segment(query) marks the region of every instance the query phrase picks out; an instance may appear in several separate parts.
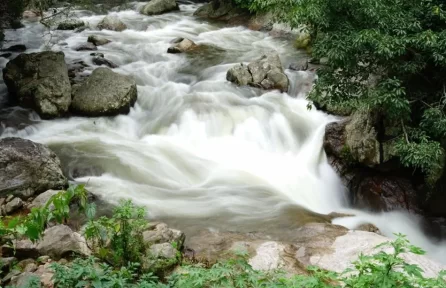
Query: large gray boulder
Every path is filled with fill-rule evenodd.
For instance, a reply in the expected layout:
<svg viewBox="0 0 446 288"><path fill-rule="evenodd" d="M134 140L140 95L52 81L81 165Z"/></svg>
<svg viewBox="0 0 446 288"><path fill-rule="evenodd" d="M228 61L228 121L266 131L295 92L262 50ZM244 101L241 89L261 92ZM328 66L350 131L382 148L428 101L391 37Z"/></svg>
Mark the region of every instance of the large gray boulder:
<svg viewBox="0 0 446 288"><path fill-rule="evenodd" d="M20 106L34 109L42 118L53 118L61 116L67 112L71 102L71 86L68 76L68 72L63 53L46 51L37 53L26 54L22 54L9 62L3 70L3 77L6 84L11 95L16 98Z"/></svg>
<svg viewBox="0 0 446 288"><path fill-rule="evenodd" d="M11 194L25 199L33 195L41 193L50 189L64 189L68 183L61 169L61 163L55 153L42 144L35 143L29 140L18 138L4 138L0 140L0 197L4 197Z"/></svg>
<svg viewBox="0 0 446 288"><path fill-rule="evenodd" d="M117 31L119 32L124 30L127 29L127 28L126 24L121 21L118 17L114 16L106 16L97 26L97 28L101 30L103 29L108 30Z"/></svg>
<svg viewBox="0 0 446 288"><path fill-rule="evenodd" d="M88 256L92 254L88 247L85 239L81 235L77 233L72 231L68 226L64 225L58 225L47 229L44 233L44 235L42 239L39 243L36 248L40 255L47 255L56 260L60 259L69 254L75 253L84 256Z"/></svg>
<svg viewBox="0 0 446 288"><path fill-rule="evenodd" d="M94 69L93 73L77 88L73 90L73 95L72 108L73 112L83 115L96 117L97 116L111 116L119 114L128 113L130 109L136 101L137 97L137 93L136 82L130 77L118 74L107 68L101 68Z"/></svg>
<svg viewBox="0 0 446 288"><path fill-rule="evenodd" d="M140 13L147 15L157 15L172 11L179 10L179 7L175 0L151 0L151 1L141 8Z"/></svg>
<svg viewBox="0 0 446 288"><path fill-rule="evenodd" d="M261 58L246 65L239 64L231 68L227 73L226 77L228 81L235 83L238 85L248 85L261 88L267 90L277 89L283 92L288 91L289 82L288 78L284 72L279 56L275 51L262 56Z"/></svg>

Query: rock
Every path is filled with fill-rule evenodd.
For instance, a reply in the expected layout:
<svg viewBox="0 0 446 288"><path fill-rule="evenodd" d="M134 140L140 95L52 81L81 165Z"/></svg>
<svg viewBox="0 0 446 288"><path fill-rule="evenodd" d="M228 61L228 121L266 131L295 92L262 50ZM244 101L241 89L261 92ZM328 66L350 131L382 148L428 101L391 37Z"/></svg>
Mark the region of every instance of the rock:
<svg viewBox="0 0 446 288"><path fill-rule="evenodd" d="M59 23L57 27L57 30L73 30L77 28L85 26L85 24L82 20L76 19L68 19Z"/></svg>
<svg viewBox="0 0 446 288"><path fill-rule="evenodd" d="M22 259L35 258L39 256L39 254L34 243L27 239L23 239L25 240L15 240L14 243L14 248L11 247L6 245L1 246L1 251L3 256L10 257L15 257L18 259Z"/></svg>
<svg viewBox="0 0 446 288"><path fill-rule="evenodd" d="M37 249L41 255L47 255L54 259L58 260L66 255L73 253L78 254L84 256L88 256L92 253L87 246L86 241L81 235L77 233L72 231L68 226L64 225L57 225L46 230L42 239L37 246Z"/></svg>
<svg viewBox="0 0 446 288"><path fill-rule="evenodd" d="M0 206L1 206L6 203L6 198L0 198Z"/></svg>
<svg viewBox="0 0 446 288"><path fill-rule="evenodd" d="M50 262L51 258L50 260L50 256L46 255L42 256L41 256L37 258L37 262L40 263L45 263Z"/></svg>
<svg viewBox="0 0 446 288"><path fill-rule="evenodd" d="M179 53L183 53L194 49L198 47L198 45L194 43L194 42L188 39L181 38L181 41L174 43L176 44L168 48L167 52L170 53L174 54ZM179 39L176 39L177 42Z"/></svg>
<svg viewBox="0 0 446 288"><path fill-rule="evenodd" d="M37 11L27 10L23 12L22 17L26 19L27 18L35 18L41 16L40 14L41 13Z"/></svg>
<svg viewBox="0 0 446 288"><path fill-rule="evenodd" d="M40 278L40 281L43 287L54 287L54 280L53 282L54 271L51 269L50 264L51 263L47 263L38 267L37 271L34 272L34 274Z"/></svg>
<svg viewBox="0 0 446 288"><path fill-rule="evenodd" d="M73 49L76 51L94 51L99 49L92 43L86 42L88 43L81 44Z"/></svg>
<svg viewBox="0 0 446 288"><path fill-rule="evenodd" d="M97 116L110 116L129 112L131 106L136 102L137 96L136 82L130 77L118 74L107 68L97 68L87 80L82 83L80 87L73 92L72 110L77 113L83 115L96 117Z"/></svg>
<svg viewBox="0 0 446 288"><path fill-rule="evenodd" d="M10 271L6 276L2 278L2 283L8 283L12 278L17 276L21 274L22 273L18 270L14 269L15 270Z"/></svg>
<svg viewBox="0 0 446 288"><path fill-rule="evenodd" d="M249 85L253 82L253 78L246 65L241 64L231 68L227 73L226 78L229 81L241 86Z"/></svg>
<svg viewBox="0 0 446 288"><path fill-rule="evenodd" d="M26 269L24 268L30 264L34 264L37 262L33 259L30 258L23 260L18 263L17 265L21 270ZM37 268L37 265L36 266Z"/></svg>
<svg viewBox="0 0 446 288"><path fill-rule="evenodd" d="M326 133L324 139L324 147L328 153L336 157L359 163L369 167L374 167L381 164L380 144L378 140L378 134L375 128L375 122L373 118L370 114L358 111L350 117L342 121L329 124L326 128Z"/></svg>
<svg viewBox="0 0 446 288"><path fill-rule="evenodd" d="M6 257L4 258L0 258L0 267L1 271L6 272L10 271L10 270L14 264L17 260L17 258L13 257Z"/></svg>
<svg viewBox="0 0 446 288"><path fill-rule="evenodd" d="M94 57L92 60L92 62L96 65L100 66L104 65L110 68L116 68L119 66L117 65L111 61L103 57Z"/></svg>
<svg viewBox="0 0 446 288"><path fill-rule="evenodd" d="M48 190L38 195L32 202L28 207L29 208L39 208L45 206L51 197L59 193L61 191L59 190Z"/></svg>
<svg viewBox="0 0 446 288"><path fill-rule="evenodd" d="M151 0L151 1L141 8L140 13L147 15L157 15L172 11L179 10L179 7L175 0Z"/></svg>
<svg viewBox="0 0 446 288"><path fill-rule="evenodd" d="M377 212L399 210L405 210L411 213L422 214L422 210L418 206L418 195L410 180L383 172L365 171L362 173L358 173L351 182L349 187L353 206L358 208L371 210Z"/></svg>
<svg viewBox="0 0 446 288"><path fill-rule="evenodd" d="M21 106L34 109L41 117L47 119L59 117L67 112L71 102L71 87L68 76L67 67L64 58L63 52L53 52L47 51L38 53L22 54L7 63L6 68L3 69L3 77L6 84L11 95L16 98Z"/></svg>
<svg viewBox="0 0 446 288"><path fill-rule="evenodd" d="M95 45L95 46L99 46L107 44L113 41L111 41L105 38L93 35L91 35L90 37L89 35L87 42L89 42Z"/></svg>
<svg viewBox="0 0 446 288"><path fill-rule="evenodd" d="M117 31L119 32L124 30L128 28L127 27L118 17L114 16L107 16L98 24L97 28L101 30L104 29L108 30Z"/></svg>
<svg viewBox="0 0 446 288"><path fill-rule="evenodd" d="M308 70L309 66L309 63L307 59L303 59L298 62L294 63L289 66L289 69L297 71L304 71Z"/></svg>
<svg viewBox="0 0 446 288"><path fill-rule="evenodd" d="M355 230L370 232L378 234L382 234L381 233L378 227L373 224L367 223L369 224L362 224L355 228Z"/></svg>
<svg viewBox="0 0 446 288"><path fill-rule="evenodd" d="M89 55L91 56L104 58L106 56L102 53L96 52L92 53Z"/></svg>
<svg viewBox="0 0 446 288"><path fill-rule="evenodd" d="M86 68L90 66L83 61L74 61L76 62L69 63L68 66L68 74L70 81L72 85L80 83L84 81L84 80L89 76L83 73ZM97 54L101 54L103 53L99 53Z"/></svg>
<svg viewBox="0 0 446 288"><path fill-rule="evenodd" d="M19 53L23 52L27 50L27 47L25 45L19 44L17 45L13 45L6 48L0 50L0 51L9 52L19 52Z"/></svg>
<svg viewBox="0 0 446 288"><path fill-rule="evenodd" d="M11 214L11 213L16 211L20 208L23 207L23 201L19 198L14 198L12 201L8 202L5 206L5 215L7 215Z"/></svg>
<svg viewBox="0 0 446 288"><path fill-rule="evenodd" d="M18 138L4 138L0 140L0 196L5 196L11 194L25 199L33 195L41 193L50 189L64 189L69 183L62 173L60 161L55 153L42 144L35 143L29 140Z"/></svg>
<svg viewBox="0 0 446 288"><path fill-rule="evenodd" d="M7 204L9 202L13 199L14 199L14 195L10 194L12 195L8 195L5 200Z"/></svg>
<svg viewBox="0 0 446 288"><path fill-rule="evenodd" d="M223 0L213 0L209 3L207 3L200 7L194 12L194 16L216 20L225 21L230 23L247 22L245 21L251 17L248 10L238 8L233 1Z"/></svg>
<svg viewBox="0 0 446 288"><path fill-rule="evenodd" d="M307 274L305 267L316 266L331 271L342 272L347 268L353 268L351 263L356 260L361 253L368 255L379 252L385 248L374 248L380 244L391 240L375 233L360 231L350 231L344 227L331 224L311 223L297 229L289 242L274 241L263 235L205 231L192 236L189 240L191 250L195 252L195 260L212 263L225 257L233 251L242 250L248 253L250 266L258 270L269 270L280 269L292 274L300 273ZM424 275L428 277L435 276L446 267L424 256L403 253L402 257L411 264L418 264L424 271ZM392 253L390 249L385 249L387 253Z"/></svg>
<svg viewBox="0 0 446 288"><path fill-rule="evenodd" d="M26 284L34 277L36 277L38 278L35 274L30 272L25 271L22 273L20 273L15 276L11 278L10 286L15 287L30 287Z"/></svg>
<svg viewBox="0 0 446 288"><path fill-rule="evenodd" d="M179 230L171 229L164 223L159 223L154 226L152 230L144 231L143 236L144 242L148 244L171 243L175 242L178 249L182 249L185 239L185 234Z"/></svg>
<svg viewBox="0 0 446 288"><path fill-rule="evenodd" d="M249 85L262 88L268 90L273 89L277 89L283 92L288 91L289 82L288 77L284 73L279 56L276 52L272 52L264 55L258 60L250 63L247 67L241 64L235 66L229 70L226 77L228 81L241 85Z"/></svg>
<svg viewBox="0 0 446 288"><path fill-rule="evenodd" d="M171 259L175 259L178 251L169 243L164 243L160 244L155 244L149 247L149 253L152 257L156 258Z"/></svg>
<svg viewBox="0 0 446 288"><path fill-rule="evenodd" d="M0 57L4 58L8 58L12 56L12 53L2 53L4 54L0 54Z"/></svg>
<svg viewBox="0 0 446 288"><path fill-rule="evenodd" d="M30 263L26 265L23 270L25 272L33 272L37 270L37 268L38 268L36 263Z"/></svg>

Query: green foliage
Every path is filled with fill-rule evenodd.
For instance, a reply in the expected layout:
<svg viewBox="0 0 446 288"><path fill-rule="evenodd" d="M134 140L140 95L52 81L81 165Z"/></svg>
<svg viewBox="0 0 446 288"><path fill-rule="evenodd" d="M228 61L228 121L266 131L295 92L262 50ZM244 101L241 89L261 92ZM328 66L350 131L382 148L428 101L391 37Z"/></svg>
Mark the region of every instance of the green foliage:
<svg viewBox="0 0 446 288"><path fill-rule="evenodd" d="M144 243L142 234L147 225L146 212L144 208L135 206L131 201L124 201L116 208L112 217L102 217L96 220L93 219L94 215L94 211L88 210L90 218L85 230L85 238L92 243L93 249L98 257L110 263L115 266L121 266L128 262L136 262L143 263L141 258L144 254L146 247Z"/></svg>
<svg viewBox="0 0 446 288"><path fill-rule="evenodd" d="M48 223L55 220L58 223L65 223L68 217L70 210L70 203L75 200L79 201L81 210L82 212L87 206L87 194L84 185L79 185L75 186L70 186L67 191L61 191L51 197L44 207L32 208L29 214L25 216L9 217L0 218L0 235L1 239L6 240L8 244L13 245L14 243L14 239L25 237L35 242L40 239Z"/></svg>

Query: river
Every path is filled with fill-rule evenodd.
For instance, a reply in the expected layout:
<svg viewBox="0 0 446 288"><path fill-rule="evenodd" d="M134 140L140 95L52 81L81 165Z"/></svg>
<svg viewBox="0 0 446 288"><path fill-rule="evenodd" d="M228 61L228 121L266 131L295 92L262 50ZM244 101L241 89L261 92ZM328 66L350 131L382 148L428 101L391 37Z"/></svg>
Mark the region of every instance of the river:
<svg viewBox="0 0 446 288"><path fill-rule="evenodd" d="M119 65L116 72L133 76L138 83L138 101L128 115L99 118L71 117L43 122L36 114L17 107L6 107L7 92L4 83L0 82L0 101L4 107L0 113L1 137L24 137L47 145L61 157L65 174L74 182L87 183L87 188L106 202L113 204L124 198L133 200L137 204L147 207L150 218L162 220L188 234L201 229L229 230L242 232L259 231L276 238L292 237L293 229L322 214L334 212L353 213L355 217L334 219L335 223L353 228L360 223L374 223L387 237L396 232L406 233L414 243L428 250L433 258L446 262L446 244L430 241L419 229L419 219L401 212L373 214L348 208L346 193L340 179L329 165L322 147L325 125L337 119L315 109L308 110L305 95L312 78L311 72L287 72L293 84L289 94L274 91L265 93L252 87L237 87L225 80L226 72L233 65L254 60L273 49L279 52L284 68L305 55L293 48L292 41L271 37L267 33L252 31L243 27L229 27L196 19L192 14L198 6L194 4L180 5L181 12L148 17L131 10L109 13L119 17L130 28L122 32L98 31L95 27L104 15L93 15L87 11L75 11L92 29L77 33L70 31L55 31L50 38L39 22L25 21L26 28L5 32L11 44L26 44L29 52L42 51L49 42L52 50L65 52L67 63L81 60L92 66L90 51L77 52L72 48L86 42L88 35L100 35L113 41L98 49L108 59ZM199 44L204 44L219 48L200 55L166 54L170 43L176 37L188 38ZM4 67L8 61L0 57L0 67Z"/></svg>

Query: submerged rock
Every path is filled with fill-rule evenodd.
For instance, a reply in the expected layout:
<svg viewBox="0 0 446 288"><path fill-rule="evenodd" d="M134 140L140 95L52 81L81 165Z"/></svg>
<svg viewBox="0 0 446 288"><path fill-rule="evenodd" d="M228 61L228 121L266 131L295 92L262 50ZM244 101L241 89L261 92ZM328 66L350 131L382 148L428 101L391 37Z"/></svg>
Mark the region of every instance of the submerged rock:
<svg viewBox="0 0 446 288"><path fill-rule="evenodd" d="M88 43L81 44L78 46L74 48L74 50L79 51L95 51L99 49L92 43L86 42Z"/></svg>
<svg viewBox="0 0 446 288"><path fill-rule="evenodd" d="M82 20L76 19L68 19L59 23L57 27L57 30L74 30L77 28L79 28L85 26L85 24Z"/></svg>
<svg viewBox="0 0 446 288"><path fill-rule="evenodd" d="M78 88L73 91L73 96L72 107L73 112L83 115L90 116L110 116L127 113L130 111L130 107L136 102L137 96L136 82L128 76L118 74L107 68L96 68L93 72Z"/></svg>
<svg viewBox="0 0 446 288"><path fill-rule="evenodd" d="M68 76L68 72L63 52L45 52L26 54L21 54L7 64L3 71L3 77L5 82L12 97L15 97L20 106L33 109L43 118L53 118L61 116L67 112L71 102L71 87Z"/></svg>
<svg viewBox="0 0 446 288"><path fill-rule="evenodd" d="M174 45L168 48L167 52L172 54L183 53L197 48L199 46L196 44L191 40L183 38L179 38L174 40Z"/></svg>
<svg viewBox="0 0 446 288"><path fill-rule="evenodd" d="M62 189L66 187L68 183L62 172L60 161L53 151L41 144L35 143L29 140L18 138L4 138L0 140L0 163L4 164L0 166L0 196L5 196L11 194L25 199L33 195L41 193L50 189Z"/></svg>
<svg viewBox="0 0 446 288"><path fill-rule="evenodd" d="M111 61L103 57L97 56L93 58L92 61L95 65L101 66L104 65L110 68L116 68L119 66L117 65Z"/></svg>
<svg viewBox="0 0 446 288"><path fill-rule="evenodd" d="M247 66L240 64L235 66L228 71L226 77L228 81L241 85L249 85L268 90L273 89L277 89L283 92L288 91L289 82L288 78L284 72L279 56L276 52L271 52L271 53L263 55L260 59L252 62Z"/></svg>
<svg viewBox="0 0 446 288"><path fill-rule="evenodd" d="M118 17L114 16L106 16L97 26L97 28L101 30L104 29L108 30L117 31L119 32L124 30L128 28L127 27L126 24L121 21Z"/></svg>
<svg viewBox="0 0 446 288"><path fill-rule="evenodd" d="M91 35L90 37L89 35L87 42L89 42L95 45L96 46L101 46L109 43L113 41L111 41L105 38L93 35Z"/></svg>
<svg viewBox="0 0 446 288"><path fill-rule="evenodd" d="M175 0L151 0L151 1L141 8L140 12L143 14L148 15L157 15L172 11L179 10L179 7Z"/></svg>
<svg viewBox="0 0 446 288"><path fill-rule="evenodd" d="M21 44L16 44L18 45L13 45L6 48L0 50L0 51L9 52L24 52L28 49L27 48L26 46Z"/></svg>

